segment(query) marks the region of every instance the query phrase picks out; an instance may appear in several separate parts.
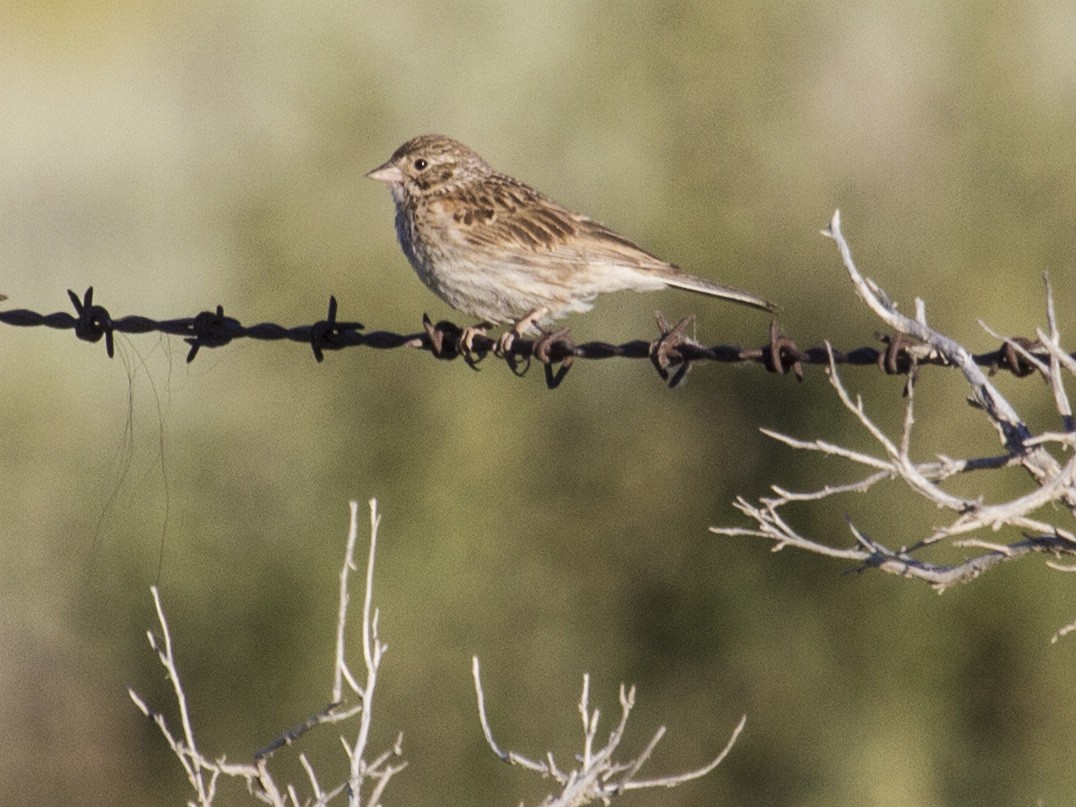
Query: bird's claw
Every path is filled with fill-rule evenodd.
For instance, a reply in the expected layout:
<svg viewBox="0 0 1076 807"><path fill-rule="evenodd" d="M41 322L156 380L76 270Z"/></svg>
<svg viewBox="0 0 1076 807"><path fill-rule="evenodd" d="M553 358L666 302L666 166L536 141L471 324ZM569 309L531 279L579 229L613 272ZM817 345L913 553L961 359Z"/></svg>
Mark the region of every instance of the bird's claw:
<svg viewBox="0 0 1076 807"><path fill-rule="evenodd" d="M537 329L537 323L550 313L548 307L542 307L533 310L513 324L499 339L494 351L498 357L505 358L511 356L511 350L516 338L533 329Z"/></svg>
<svg viewBox="0 0 1076 807"><path fill-rule="evenodd" d="M474 346L475 337L486 337L491 324L483 322L476 325L464 327L456 342L457 353L462 357L467 364L473 368L484 358L487 353L487 349L476 350Z"/></svg>

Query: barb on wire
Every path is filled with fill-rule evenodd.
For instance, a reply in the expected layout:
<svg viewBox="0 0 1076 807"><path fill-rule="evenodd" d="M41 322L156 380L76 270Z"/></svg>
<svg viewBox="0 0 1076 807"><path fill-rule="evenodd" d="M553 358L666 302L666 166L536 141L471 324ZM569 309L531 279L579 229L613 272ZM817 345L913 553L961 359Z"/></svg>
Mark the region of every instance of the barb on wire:
<svg viewBox="0 0 1076 807"><path fill-rule="evenodd" d="M805 365L828 367L831 360L840 366L877 366L888 374L907 374L924 365L950 366L951 362L941 352L928 350L910 334L875 335L884 347L867 346L841 351L827 345L803 348L782 332L776 319L770 323L767 343L756 348L719 344L706 347L687 335L695 317L688 317L670 325L658 311L659 336L652 340L635 340L618 344L597 341L575 344L566 328L529 338L516 338L502 357L515 374L525 374L533 359L543 365L547 387L557 388L576 359L649 359L662 379L672 387L682 384L693 365L703 361L722 363L753 363L777 374L791 373L802 381ZM291 341L309 345L317 362L324 361L324 352L362 346L379 350L405 347L427 351L441 360L461 358L472 368L499 349L497 339L475 333L466 346L460 345L464 329L448 320L434 323L424 316L421 332L404 334L381 330L367 332L361 322L338 320L338 302L331 296L326 317L311 324L289 327L269 322L247 325L226 313L221 305L191 317L163 320L136 315L113 318L105 306L95 303L93 286L80 297L70 290L68 294L75 311L44 314L25 309L0 310L0 323L20 327L43 327L72 330L81 341L97 342L104 338L108 357L114 356L114 334L162 333L182 337L190 348L186 360L191 363L202 348L220 348L240 338L274 341ZM992 372L1006 370L1021 378L1034 372L1034 364L1024 357L1025 353L1048 365L1052 352L1042 341L1011 336L998 349L969 357L973 363ZM1066 361L1076 363L1076 354L1063 354Z"/></svg>

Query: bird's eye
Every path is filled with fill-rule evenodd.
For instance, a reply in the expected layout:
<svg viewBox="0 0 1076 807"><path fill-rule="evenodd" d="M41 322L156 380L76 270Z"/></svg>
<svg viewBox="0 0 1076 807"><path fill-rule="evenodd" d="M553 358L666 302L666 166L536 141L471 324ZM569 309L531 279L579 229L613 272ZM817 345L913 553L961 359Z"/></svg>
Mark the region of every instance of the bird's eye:
<svg viewBox="0 0 1076 807"><path fill-rule="evenodd" d="M421 171L425 170L428 166L428 161L423 158L419 158L414 161L414 167L417 171Z"/></svg>

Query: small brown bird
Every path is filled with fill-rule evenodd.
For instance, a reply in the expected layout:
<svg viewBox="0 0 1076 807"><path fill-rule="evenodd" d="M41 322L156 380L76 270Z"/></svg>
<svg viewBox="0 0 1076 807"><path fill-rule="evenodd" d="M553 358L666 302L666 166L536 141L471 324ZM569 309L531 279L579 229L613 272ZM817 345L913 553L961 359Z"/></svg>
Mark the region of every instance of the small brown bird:
<svg viewBox="0 0 1076 807"><path fill-rule="evenodd" d="M776 306L759 296L683 272L593 219L567 209L522 182L498 172L467 146L442 135L420 135L401 145L388 161L366 175L389 186L396 206L396 230L401 247L421 280L451 307L491 324L513 323L499 346L506 351L514 337L573 312L589 311L597 294L624 290L649 291L672 286L773 311Z"/></svg>

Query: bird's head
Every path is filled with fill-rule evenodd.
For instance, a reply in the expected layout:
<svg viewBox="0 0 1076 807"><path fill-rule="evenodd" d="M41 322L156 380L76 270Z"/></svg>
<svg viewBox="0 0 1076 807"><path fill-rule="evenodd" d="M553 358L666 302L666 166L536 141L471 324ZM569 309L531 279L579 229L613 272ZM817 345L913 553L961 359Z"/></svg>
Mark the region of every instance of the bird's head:
<svg viewBox="0 0 1076 807"><path fill-rule="evenodd" d="M389 160L366 175L370 178L388 184L398 202L408 197L434 196L453 191L466 184L486 177L492 173L492 169L479 155L463 144L442 135L421 135L406 142L395 151Z"/></svg>

